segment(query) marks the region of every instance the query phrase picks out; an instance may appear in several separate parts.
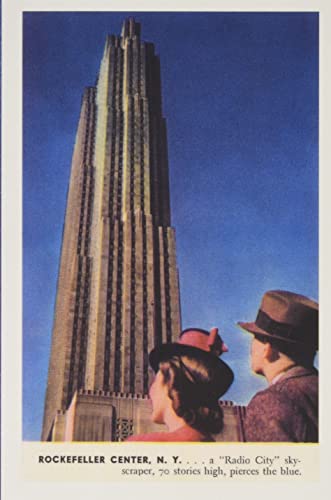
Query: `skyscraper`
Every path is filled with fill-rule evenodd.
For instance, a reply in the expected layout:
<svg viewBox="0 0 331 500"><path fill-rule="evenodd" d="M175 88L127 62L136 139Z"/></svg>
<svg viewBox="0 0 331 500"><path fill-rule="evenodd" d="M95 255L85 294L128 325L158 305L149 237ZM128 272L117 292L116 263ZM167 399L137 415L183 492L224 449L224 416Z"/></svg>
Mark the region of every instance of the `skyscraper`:
<svg viewBox="0 0 331 500"><path fill-rule="evenodd" d="M162 113L159 58L155 54L153 44L140 41L140 24L129 18L123 25L121 36L111 36L107 39L96 85L84 91L72 163L63 236L44 417L42 439L70 439L89 440L122 439L132 428L139 429L135 407L139 407L141 412L146 406L149 381L148 353L156 344L174 339L180 330L180 306L174 230L170 225L170 213L166 126Z"/></svg>
<svg viewBox="0 0 331 500"><path fill-rule="evenodd" d="M148 352L159 343L175 340L181 328L179 291L174 230L171 226L170 212L166 126L162 112L160 66L153 44L141 41L139 24L129 18L124 24L120 36L111 36L107 39L96 85L85 89L83 97L72 162L63 235L42 435L42 440L95 441L122 440L133 433L157 430L161 427L151 423L148 390L151 374L148 365ZM237 440L240 433L240 408L224 406L228 440Z"/></svg>

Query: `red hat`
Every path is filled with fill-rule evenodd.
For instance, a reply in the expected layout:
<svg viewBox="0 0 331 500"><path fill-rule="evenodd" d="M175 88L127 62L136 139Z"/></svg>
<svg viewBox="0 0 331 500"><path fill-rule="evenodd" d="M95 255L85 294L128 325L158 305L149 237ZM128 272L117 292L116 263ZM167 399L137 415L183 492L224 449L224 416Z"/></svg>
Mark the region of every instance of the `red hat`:
<svg viewBox="0 0 331 500"><path fill-rule="evenodd" d="M258 336L262 336L277 339L300 347L300 344L303 349L318 350L318 303L302 295L286 291L278 290L265 292L255 322L238 322L238 325L249 332Z"/></svg>
<svg viewBox="0 0 331 500"><path fill-rule="evenodd" d="M154 348L149 355L149 362L154 371L157 372L161 361L165 361L174 356L188 356L197 359L214 371L214 383L213 392L217 393L218 397L222 396L228 389L233 381L234 375L230 367L219 358L219 355L229 350L219 335L217 328L212 328L209 332L205 330L197 328L188 328L181 332L178 342L162 344Z"/></svg>

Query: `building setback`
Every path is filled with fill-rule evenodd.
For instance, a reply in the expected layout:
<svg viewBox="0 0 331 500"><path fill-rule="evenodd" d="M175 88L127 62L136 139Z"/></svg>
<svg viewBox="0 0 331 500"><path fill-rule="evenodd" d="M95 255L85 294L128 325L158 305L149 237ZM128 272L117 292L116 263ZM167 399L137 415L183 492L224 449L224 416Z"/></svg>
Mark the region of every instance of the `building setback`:
<svg viewBox="0 0 331 500"><path fill-rule="evenodd" d="M162 113L159 57L155 54L153 44L140 41L140 24L130 19L124 22L121 35L107 37L96 86L85 88L73 156L63 235L42 435L42 440L63 441L122 441L130 434L157 430L161 427L150 422L148 390L152 374L148 365L148 353L156 344L176 340L181 328L179 289L174 230L171 226L170 213L166 126ZM229 420L229 431L235 441L240 433L241 409L225 405L225 409L233 408L224 420Z"/></svg>

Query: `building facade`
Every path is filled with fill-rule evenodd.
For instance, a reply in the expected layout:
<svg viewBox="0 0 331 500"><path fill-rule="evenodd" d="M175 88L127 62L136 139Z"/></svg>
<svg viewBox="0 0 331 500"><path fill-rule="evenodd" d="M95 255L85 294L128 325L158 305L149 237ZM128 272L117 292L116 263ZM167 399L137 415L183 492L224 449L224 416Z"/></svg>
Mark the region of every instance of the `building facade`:
<svg viewBox="0 0 331 500"><path fill-rule="evenodd" d="M142 41L140 37L140 25L131 18L124 22L120 36L108 36L96 85L85 89L83 97L71 168L60 263L42 436L42 440L65 441L121 441L131 434L161 429L159 425L151 424L148 390L152 374L148 365L148 353L156 344L175 340L181 329L179 289L174 230L171 226L170 213L166 126L162 112L160 66L153 44Z"/></svg>

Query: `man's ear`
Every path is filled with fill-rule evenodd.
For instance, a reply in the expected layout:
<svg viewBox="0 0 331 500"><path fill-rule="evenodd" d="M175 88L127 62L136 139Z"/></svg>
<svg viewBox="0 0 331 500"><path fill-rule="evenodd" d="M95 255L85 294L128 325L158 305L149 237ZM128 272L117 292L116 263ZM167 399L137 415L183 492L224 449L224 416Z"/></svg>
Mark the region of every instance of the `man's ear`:
<svg viewBox="0 0 331 500"><path fill-rule="evenodd" d="M279 354L278 350L274 348L271 344L267 342L264 346L264 359L269 362L273 362L278 360L279 358Z"/></svg>

